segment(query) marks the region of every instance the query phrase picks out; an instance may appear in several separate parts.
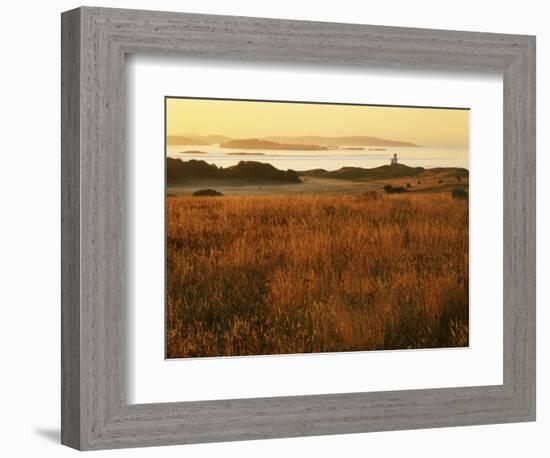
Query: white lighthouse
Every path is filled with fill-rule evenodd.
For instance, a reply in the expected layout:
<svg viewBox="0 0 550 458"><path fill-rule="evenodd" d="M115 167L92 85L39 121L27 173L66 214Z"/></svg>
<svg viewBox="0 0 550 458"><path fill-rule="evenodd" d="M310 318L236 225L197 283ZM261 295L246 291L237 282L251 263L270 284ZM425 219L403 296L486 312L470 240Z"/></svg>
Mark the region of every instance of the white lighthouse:
<svg viewBox="0 0 550 458"><path fill-rule="evenodd" d="M391 166L398 165L398 162L397 153L394 153L393 158L391 158L391 162L390 164Z"/></svg>

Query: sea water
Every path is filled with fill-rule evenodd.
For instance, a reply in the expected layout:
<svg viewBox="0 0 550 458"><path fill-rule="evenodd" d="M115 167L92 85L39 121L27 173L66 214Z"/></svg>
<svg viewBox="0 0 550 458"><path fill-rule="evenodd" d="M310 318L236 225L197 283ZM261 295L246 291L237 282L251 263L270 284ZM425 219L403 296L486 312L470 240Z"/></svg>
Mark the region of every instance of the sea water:
<svg viewBox="0 0 550 458"><path fill-rule="evenodd" d="M314 169L337 170L343 167L353 167L372 168L384 165L389 165L392 157L396 153L398 158L398 162L411 167L433 168L438 167L460 167L469 169L469 158L468 149L460 148L414 147L370 147L366 146L361 150L353 150L342 147L319 151L243 149L222 148L218 145L167 145L167 156L184 160L200 160L223 167L235 165L241 161L254 161L272 164L276 169L302 171ZM205 154L193 153L184 153L188 151L199 151ZM237 155L234 153L247 153Z"/></svg>

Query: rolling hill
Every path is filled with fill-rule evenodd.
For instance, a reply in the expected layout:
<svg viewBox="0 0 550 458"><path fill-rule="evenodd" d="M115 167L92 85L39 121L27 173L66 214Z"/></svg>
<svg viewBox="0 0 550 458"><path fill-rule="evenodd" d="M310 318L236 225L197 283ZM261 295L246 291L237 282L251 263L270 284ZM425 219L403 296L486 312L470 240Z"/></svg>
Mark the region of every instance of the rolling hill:
<svg viewBox="0 0 550 458"><path fill-rule="evenodd" d="M353 181L370 180L377 179L375 180L408 177L414 177L422 173L426 170L422 167L410 167L403 164L387 165L368 169L357 167L343 167L334 171L327 171L323 169L317 169L300 172L297 173L301 176L347 180Z"/></svg>
<svg viewBox="0 0 550 458"><path fill-rule="evenodd" d="M445 167L426 169L422 167L410 167L404 164L388 165L373 168L343 167L334 171L329 171L322 169L313 169L304 171L280 170L267 163L252 161L241 161L236 165L223 168L202 160L184 160L172 158L167 158L167 183L169 187L201 183L210 183L214 186L225 184L233 185L282 184L295 184L313 180L330 182L369 183L384 183L405 184L405 180L414 179L415 186L422 182L430 187L442 188L454 185L467 186L469 174L467 169L455 167Z"/></svg>
<svg viewBox="0 0 550 458"><path fill-rule="evenodd" d="M183 161L179 159L167 158L167 182L168 186L179 185L197 182L230 182L251 183L255 184L262 183L302 183L297 173L291 170L283 171L276 168L269 164L252 161L241 161L236 165L224 168L199 160L195 160Z"/></svg>

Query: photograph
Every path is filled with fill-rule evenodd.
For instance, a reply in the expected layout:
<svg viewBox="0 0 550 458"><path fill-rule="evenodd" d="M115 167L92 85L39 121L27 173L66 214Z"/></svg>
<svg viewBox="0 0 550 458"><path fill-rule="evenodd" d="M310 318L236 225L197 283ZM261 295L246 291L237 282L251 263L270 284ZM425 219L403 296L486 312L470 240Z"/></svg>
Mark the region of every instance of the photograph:
<svg viewBox="0 0 550 458"><path fill-rule="evenodd" d="M464 108L389 106L328 103L165 97L166 198L166 281L165 328L167 358L212 357L462 347L469 346L469 110Z"/></svg>

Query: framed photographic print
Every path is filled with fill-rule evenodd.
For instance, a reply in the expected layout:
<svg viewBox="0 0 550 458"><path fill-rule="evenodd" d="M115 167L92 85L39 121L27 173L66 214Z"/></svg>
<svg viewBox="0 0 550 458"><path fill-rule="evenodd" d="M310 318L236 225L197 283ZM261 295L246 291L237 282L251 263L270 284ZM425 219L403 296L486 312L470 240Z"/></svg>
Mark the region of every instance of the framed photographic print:
<svg viewBox="0 0 550 458"><path fill-rule="evenodd" d="M236 356L449 347L467 347L469 342L468 259L468 180L469 110L461 109L177 98L165 98L167 155L166 250L166 358ZM367 129L387 138L360 136ZM214 128L218 135L207 135Z"/></svg>
<svg viewBox="0 0 550 458"><path fill-rule="evenodd" d="M62 443L83 450L529 421L535 419L535 39L525 36L82 7L62 15Z"/></svg>

